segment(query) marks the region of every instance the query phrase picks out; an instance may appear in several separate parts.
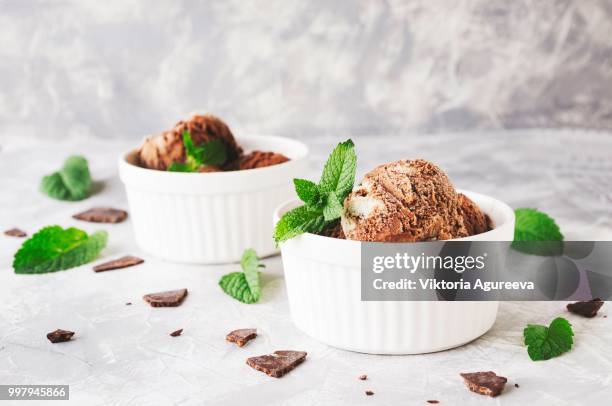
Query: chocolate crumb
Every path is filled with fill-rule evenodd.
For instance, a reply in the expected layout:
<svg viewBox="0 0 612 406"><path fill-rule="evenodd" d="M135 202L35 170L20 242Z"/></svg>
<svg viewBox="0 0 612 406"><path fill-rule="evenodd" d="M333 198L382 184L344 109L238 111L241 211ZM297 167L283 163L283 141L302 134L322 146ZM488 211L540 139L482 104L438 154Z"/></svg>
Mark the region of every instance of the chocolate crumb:
<svg viewBox="0 0 612 406"><path fill-rule="evenodd" d="M507 381L507 378L501 376L497 376L494 372L490 371L485 372L461 373L461 374L468 389L476 393L493 397L497 396L502 392Z"/></svg>
<svg viewBox="0 0 612 406"><path fill-rule="evenodd" d="M519 384L517 383L514 384L515 388L519 388Z"/></svg>
<svg viewBox="0 0 612 406"><path fill-rule="evenodd" d="M128 306L132 305L132 302L127 302L124 304Z"/></svg>
<svg viewBox="0 0 612 406"><path fill-rule="evenodd" d="M14 228L4 231L4 234L7 236L22 238L27 236L27 233L24 231L20 229L16 228Z"/></svg>
<svg viewBox="0 0 612 406"><path fill-rule="evenodd" d="M170 333L170 336L175 337L180 336L182 334L183 330L182 328L180 329L179 329Z"/></svg>
<svg viewBox="0 0 612 406"><path fill-rule="evenodd" d="M47 334L47 336L48 340L52 343L58 343L70 341L72 337L73 337L75 333L74 332L60 329L51 332Z"/></svg>
<svg viewBox="0 0 612 406"><path fill-rule="evenodd" d="M128 214L127 212L123 210L105 207L96 207L80 213L73 215L73 218L84 221L99 223L118 223L122 222L127 218Z"/></svg>
<svg viewBox="0 0 612 406"><path fill-rule="evenodd" d="M366 390L365 393L367 396L371 396L374 395L374 392L370 390Z"/></svg>
<svg viewBox="0 0 612 406"><path fill-rule="evenodd" d="M358 379L364 381L362 380L367 380L367 375L363 374L364 375L360 375L358 378Z"/></svg>
<svg viewBox="0 0 612 406"><path fill-rule="evenodd" d="M144 260L140 258L133 256L128 255L117 259L102 263L93 267L94 272L102 272L112 270L120 269L140 264L144 262Z"/></svg>
<svg viewBox="0 0 612 406"><path fill-rule="evenodd" d="M248 358L246 362L248 365L257 370L263 372L272 377L278 378L282 377L304 361L307 355L307 352L299 351L284 350L280 351L276 351L272 354L253 357Z"/></svg>
<svg viewBox="0 0 612 406"><path fill-rule="evenodd" d="M437 400L427 400L427 403L432 404L436 404L441 403Z"/></svg>
<svg viewBox="0 0 612 406"><path fill-rule="evenodd" d="M226 340L229 342L236 343L239 347L243 347L246 344L251 340L257 337L257 329L248 328L246 329L239 329L232 331L226 335Z"/></svg>
<svg viewBox="0 0 612 406"><path fill-rule="evenodd" d="M572 313L580 315L584 317L591 318L596 317L597 313L604 303L600 298L596 298L589 301L582 301L571 303L567 305L567 310Z"/></svg>
<svg viewBox="0 0 612 406"><path fill-rule="evenodd" d="M153 307L175 307L181 305L188 293L187 289L178 289L180 290L167 291L155 293L147 294L142 297L147 302Z"/></svg>
<svg viewBox="0 0 612 406"><path fill-rule="evenodd" d="M607 318L607 315L603 315L603 318Z"/></svg>

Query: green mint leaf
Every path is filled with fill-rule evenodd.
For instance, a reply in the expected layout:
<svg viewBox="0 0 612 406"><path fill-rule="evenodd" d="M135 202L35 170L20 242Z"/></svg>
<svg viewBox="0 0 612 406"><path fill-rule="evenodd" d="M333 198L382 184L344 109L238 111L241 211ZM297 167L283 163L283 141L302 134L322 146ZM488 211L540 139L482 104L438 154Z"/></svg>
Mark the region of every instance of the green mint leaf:
<svg viewBox="0 0 612 406"><path fill-rule="evenodd" d="M59 226L49 226L41 229L30 238L24 242L14 257L13 266L15 273L26 274L54 272L75 267L89 262L96 258L100 252L106 245L108 234L104 231L97 231L90 236L84 231L74 228L63 229Z"/></svg>
<svg viewBox="0 0 612 406"><path fill-rule="evenodd" d="M529 325L525 328L523 333L525 345L528 345L528 354L533 361L542 360L547 360L551 358L556 357L570 350L573 344L573 333L571 325L566 319L560 317L553 320L548 327L540 325Z"/></svg>
<svg viewBox="0 0 612 406"><path fill-rule="evenodd" d="M319 191L318 185L311 181L303 179L293 179L294 184L296 192L299 198L307 205L311 207L316 207L320 206L321 202L321 197Z"/></svg>
<svg viewBox="0 0 612 406"><path fill-rule="evenodd" d="M335 192L330 192L327 196L324 208L323 209L323 214L325 222L330 222L337 219L342 215L343 211L343 205L338 198Z"/></svg>
<svg viewBox="0 0 612 406"><path fill-rule="evenodd" d="M250 304L257 302L259 298L254 296L251 291L244 272L233 272L223 276L219 282L219 285L224 292L243 303Z"/></svg>
<svg viewBox="0 0 612 406"><path fill-rule="evenodd" d="M177 162L172 162L170 166L168 167L168 171L173 172L194 172L194 170L190 164Z"/></svg>
<svg viewBox="0 0 612 406"><path fill-rule="evenodd" d="M252 296L255 301L258 301L261 295L260 274L259 269L264 267L264 265L260 263L255 250L251 249L244 250L244 252L240 262L241 266L245 275L245 279L249 287Z"/></svg>
<svg viewBox="0 0 612 406"><path fill-rule="evenodd" d="M64 163L63 167L58 171L44 177L41 183L41 191L51 197L59 200L74 201L82 200L88 197L92 181L88 166L87 160L81 156L70 156Z"/></svg>
<svg viewBox="0 0 612 406"><path fill-rule="evenodd" d="M182 136L183 140L183 144L185 149L185 154L186 158L191 158L198 161L201 154L201 150L194 145L191 135L189 131L184 131ZM201 163L200 161L196 163Z"/></svg>
<svg viewBox="0 0 612 406"><path fill-rule="evenodd" d="M226 148L223 142L218 139L216 139L203 144L200 147L201 152L200 157L200 162L205 165L221 165L225 163L227 159L227 153Z"/></svg>
<svg viewBox="0 0 612 406"><path fill-rule="evenodd" d="M529 254L546 256L557 255L561 255L563 251L563 236L558 226L553 219L546 214L537 210L529 208L521 208L515 210L516 221L515 226L514 241L511 246L519 251Z"/></svg>
<svg viewBox="0 0 612 406"><path fill-rule="evenodd" d="M306 206L300 206L285 213L276 225L274 232L274 238L277 243L283 242L296 236L306 232L317 233L323 229L326 223L323 215L322 210L318 210L310 209Z"/></svg>
<svg viewBox="0 0 612 406"><path fill-rule="evenodd" d="M331 192L335 192L338 198L343 201L352 189L355 181L356 159L353 142L350 139L337 145L330 155L324 167L322 175L319 184L321 194L327 194Z"/></svg>
<svg viewBox="0 0 612 406"><path fill-rule="evenodd" d="M244 251L240 262L243 272L233 272L225 275L220 279L219 284L223 291L234 298L244 303L251 304L259 301L261 294L260 274L259 269L265 267L260 262L254 249L248 249Z"/></svg>

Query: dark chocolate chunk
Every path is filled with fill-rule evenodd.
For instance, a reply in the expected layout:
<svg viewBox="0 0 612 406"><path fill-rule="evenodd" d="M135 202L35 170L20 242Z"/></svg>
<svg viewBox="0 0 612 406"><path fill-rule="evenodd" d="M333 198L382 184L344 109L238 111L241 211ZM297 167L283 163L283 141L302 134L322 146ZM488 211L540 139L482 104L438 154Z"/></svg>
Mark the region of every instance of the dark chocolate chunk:
<svg viewBox="0 0 612 406"><path fill-rule="evenodd" d="M94 272L101 272L118 269L124 268L136 265L144 262L144 260L140 258L133 256L127 256L123 257L100 264L93 267Z"/></svg>
<svg viewBox="0 0 612 406"><path fill-rule="evenodd" d="M16 228L14 228L4 231L4 234L8 236L16 237L20 237L20 238L28 236L26 235L28 234L24 231L20 229Z"/></svg>
<svg viewBox="0 0 612 406"><path fill-rule="evenodd" d="M127 218L128 214L126 211L118 209L101 207L97 207L88 210L84 212L73 215L73 218L84 221L99 223L118 223L122 222Z"/></svg>
<svg viewBox="0 0 612 406"><path fill-rule="evenodd" d="M603 306L604 302L598 298L588 301L582 301L571 303L567 305L567 310L572 313L577 314L589 318L595 317L599 309Z"/></svg>
<svg viewBox="0 0 612 406"><path fill-rule="evenodd" d="M127 302L124 304L128 306L132 305L132 302Z"/></svg>
<svg viewBox="0 0 612 406"><path fill-rule="evenodd" d="M48 340L52 343L57 343L64 342L72 340L71 339L75 333L74 332L60 329L58 329L54 331L47 334L47 336Z"/></svg>
<svg viewBox="0 0 612 406"><path fill-rule="evenodd" d="M463 373L460 374L463 378L467 387L472 391L476 393L493 397L498 396L503 390L507 381L507 378L501 376L497 376L494 372L490 371L485 372Z"/></svg>
<svg viewBox="0 0 612 406"><path fill-rule="evenodd" d="M427 400L427 403L432 404L437 404L440 402L437 400Z"/></svg>
<svg viewBox="0 0 612 406"><path fill-rule="evenodd" d="M246 328L248 329L239 329L232 331L226 336L226 341L236 343L239 347L243 347L246 343L253 339L257 337L257 329Z"/></svg>
<svg viewBox="0 0 612 406"><path fill-rule="evenodd" d="M365 393L367 396L371 396L374 395L374 392L370 390L366 390Z"/></svg>
<svg viewBox="0 0 612 406"><path fill-rule="evenodd" d="M257 370L263 372L272 377L280 378L286 374L304 361L308 353L301 351L296 351L285 350L281 351L276 351L272 354L247 358L247 364Z"/></svg>
<svg viewBox="0 0 612 406"><path fill-rule="evenodd" d="M517 383L514 384L515 388L519 388L519 384Z"/></svg>
<svg viewBox="0 0 612 406"><path fill-rule="evenodd" d="M171 333L170 332L170 336L175 337L180 336L182 333L183 329L181 327L181 329L174 331Z"/></svg>
<svg viewBox="0 0 612 406"><path fill-rule="evenodd" d="M367 380L367 375L363 374L364 375L361 375L357 378L360 380Z"/></svg>
<svg viewBox="0 0 612 406"><path fill-rule="evenodd" d="M186 297L188 293L187 289L178 289L180 290L167 291L155 293L148 294L144 295L143 299L147 302L153 307L175 307L180 305Z"/></svg>

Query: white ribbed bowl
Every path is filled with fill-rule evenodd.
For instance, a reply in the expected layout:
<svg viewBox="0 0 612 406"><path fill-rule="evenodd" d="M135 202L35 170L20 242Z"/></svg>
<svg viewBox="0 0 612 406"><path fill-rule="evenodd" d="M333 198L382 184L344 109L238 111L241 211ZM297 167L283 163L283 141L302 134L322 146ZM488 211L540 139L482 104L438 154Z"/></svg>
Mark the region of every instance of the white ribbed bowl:
<svg viewBox="0 0 612 406"><path fill-rule="evenodd" d="M280 244L291 315L296 326L313 338L338 348L372 354L415 354L439 351L459 346L475 339L489 330L495 321L499 302L457 302L361 301L360 242L356 241L336 239L312 234L304 234ZM493 219L495 228L488 232L461 239L476 241L512 241L514 232L514 211L504 203L485 195L462 191ZM276 210L274 220L278 220L283 213L300 204L295 200L284 204Z"/></svg>
<svg viewBox="0 0 612 406"><path fill-rule="evenodd" d="M267 256L277 252L272 238L273 228L269 220L277 206L295 195L292 180L307 171L307 147L299 141L275 136L243 136L236 139L246 152L254 150L272 151L283 154L290 158L288 162L268 167L240 171L209 173L181 173L146 169L135 165L136 149L119 158L119 171L121 179L125 185L136 242L143 251L160 258L172 261L195 263L218 263L238 261L246 248L254 248L260 256Z"/></svg>

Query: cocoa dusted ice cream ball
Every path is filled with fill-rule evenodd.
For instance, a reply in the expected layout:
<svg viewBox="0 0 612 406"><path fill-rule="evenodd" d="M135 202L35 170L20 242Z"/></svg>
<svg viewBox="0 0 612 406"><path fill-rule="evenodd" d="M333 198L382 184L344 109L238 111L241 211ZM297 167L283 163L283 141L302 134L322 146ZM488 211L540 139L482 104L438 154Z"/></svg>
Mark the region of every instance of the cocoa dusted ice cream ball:
<svg viewBox="0 0 612 406"><path fill-rule="evenodd" d="M421 159L414 160L401 160L382 165L367 173L360 184L349 194L344 203L345 211L341 219L342 228L347 239L366 241L388 241L407 242L451 239L469 236L470 232L466 227L457 192L448 177L438 166Z"/></svg>
<svg viewBox="0 0 612 406"><path fill-rule="evenodd" d="M272 152L266 152L257 150L252 152L241 157L239 161L239 170L253 169L258 168L270 166L280 164L289 161L289 158L281 154Z"/></svg>
<svg viewBox="0 0 612 406"><path fill-rule="evenodd" d="M210 114L200 115L195 114L188 120L179 121L172 130L166 131L158 135L147 138L138 151L138 158L141 166L152 169L165 170L174 162L185 162L185 153L182 136L184 131L189 131L195 146L218 139L226 146L227 162L235 161L242 155L242 150L237 143L230 129L222 120ZM205 171L212 171L216 168L209 168Z"/></svg>

